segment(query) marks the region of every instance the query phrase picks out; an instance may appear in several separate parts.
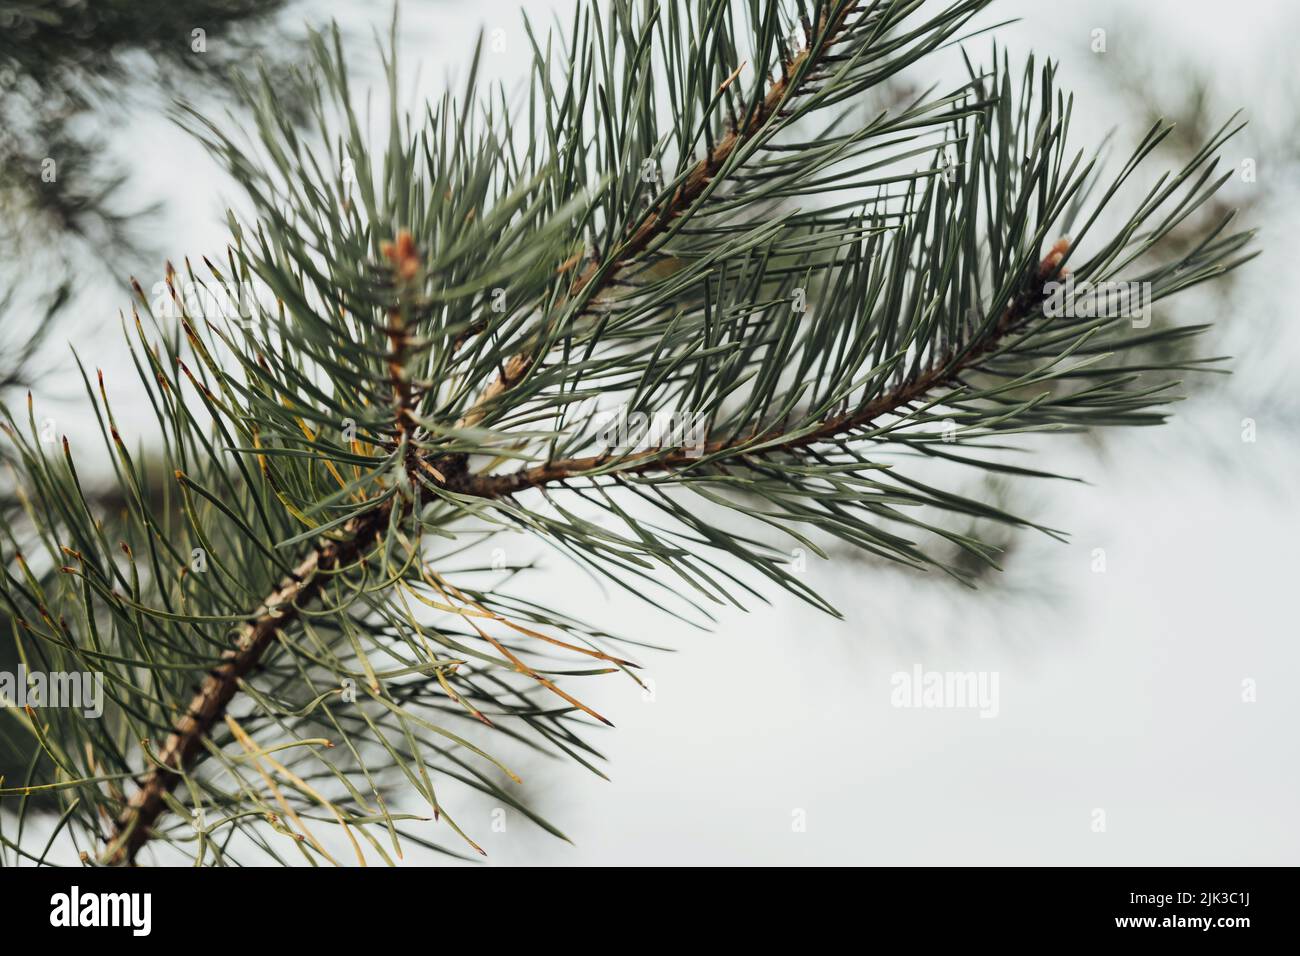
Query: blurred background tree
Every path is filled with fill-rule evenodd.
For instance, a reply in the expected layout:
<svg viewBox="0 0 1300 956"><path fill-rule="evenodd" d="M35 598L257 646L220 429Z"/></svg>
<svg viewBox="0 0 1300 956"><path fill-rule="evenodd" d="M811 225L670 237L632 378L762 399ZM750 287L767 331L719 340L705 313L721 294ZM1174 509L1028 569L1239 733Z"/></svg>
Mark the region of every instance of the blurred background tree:
<svg viewBox="0 0 1300 956"><path fill-rule="evenodd" d="M142 262L154 250L143 234L154 206L126 207L120 195L131 173L112 153L106 132L120 121L129 101L143 92L221 92L230 86L233 65L260 56L272 71L285 72L284 58L275 41L284 37L277 21L286 0L0 0L0 388L27 384L30 359L78 285L96 271L107 270L124 282L123 265Z"/></svg>

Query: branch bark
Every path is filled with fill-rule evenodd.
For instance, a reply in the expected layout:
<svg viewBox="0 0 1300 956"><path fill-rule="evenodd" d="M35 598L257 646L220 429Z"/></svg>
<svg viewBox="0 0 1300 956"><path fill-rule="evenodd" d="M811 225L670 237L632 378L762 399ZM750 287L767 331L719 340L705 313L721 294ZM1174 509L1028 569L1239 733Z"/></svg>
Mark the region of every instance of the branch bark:
<svg viewBox="0 0 1300 956"><path fill-rule="evenodd" d="M319 597L330 571L351 564L385 527L392 507L391 500L356 518L346 526L348 533L343 539L321 545L299 565L263 603L242 628L233 648L225 652L219 665L208 673L157 755L155 764L118 818L101 861L111 865L134 863L135 856L152 835L152 828L166 808L165 795L172 791L203 749L202 741L221 718L237 691L239 681L255 668L277 635L299 618L300 608Z"/></svg>

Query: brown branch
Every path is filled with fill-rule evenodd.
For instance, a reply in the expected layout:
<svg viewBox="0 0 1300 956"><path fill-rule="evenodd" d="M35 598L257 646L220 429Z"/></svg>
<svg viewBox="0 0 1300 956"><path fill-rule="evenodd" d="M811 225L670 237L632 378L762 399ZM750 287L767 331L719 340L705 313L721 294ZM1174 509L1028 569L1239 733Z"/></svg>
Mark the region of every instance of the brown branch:
<svg viewBox="0 0 1300 956"><path fill-rule="evenodd" d="M131 863L151 835L153 825L166 808L165 795L172 791L203 750L202 743L237 692L239 681L256 667L278 634L299 619L300 608L318 598L330 571L351 564L387 525L393 504L388 500L346 524L344 538L322 544L298 566L243 627L233 649L225 653L220 664L209 673L158 754L155 766L119 816L103 859L108 864ZM1044 284L1055 275L1069 243L1060 239L1043 260L1030 287L1012 303L987 333L955 361L945 354L924 371L855 411L830 418L814 430L763 448L762 452L794 450L857 429L923 398L932 389L949 384L994 351L1006 336L1016 331L1044 296ZM558 460L504 475L477 475L447 467L448 476L443 483L448 490L484 498L498 498L530 488L580 476L614 462L620 475L691 467L701 455L682 450L653 449L629 456L605 455ZM780 440L780 432L752 433L740 441L707 443L703 455Z"/></svg>
<svg viewBox="0 0 1300 956"><path fill-rule="evenodd" d="M763 99L753 111L743 130L731 129L694 167L663 208L649 211L606 263L592 262L573 280L568 293L568 299L584 291L590 297L599 293L615 275L701 197L738 148L759 132L788 99L800 92L794 81L806 64L810 73L818 61L809 62L815 52L826 54L846 28L849 15L860 5L851 1L829 23L829 12L823 12L820 33L823 39L818 46L810 32L806 45L783 66L781 77L770 85ZM492 402L520 381L541 357L532 350L520 352L511 357L462 417L457 427L475 426L487 415ZM723 84L724 89L735 80L734 72ZM538 335L538 347L546 337ZM808 80L809 73L804 73L799 79Z"/></svg>

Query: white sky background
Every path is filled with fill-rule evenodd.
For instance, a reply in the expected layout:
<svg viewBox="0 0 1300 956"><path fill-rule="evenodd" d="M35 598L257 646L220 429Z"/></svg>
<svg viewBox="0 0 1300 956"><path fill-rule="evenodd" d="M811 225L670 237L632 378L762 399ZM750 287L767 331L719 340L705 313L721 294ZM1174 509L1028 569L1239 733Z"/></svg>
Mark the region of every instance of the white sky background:
<svg viewBox="0 0 1300 956"><path fill-rule="evenodd" d="M594 737L609 758L605 783L574 764L546 761L519 767L534 805L578 844L563 844L510 815L506 833L493 833L485 799L466 799L457 818L499 864L566 863L1214 864L1300 862L1298 751L1300 646L1295 607L1300 416L1287 379L1299 346L1294 301L1273 278L1289 275L1297 176L1261 153L1256 188L1273 190L1256 260L1229 315L1189 314L1187 321L1223 320L1205 351L1236 354L1233 380L1182 408L1169 426L1114 435L1102 451L1070 437L1047 443L1043 465L1089 479L1091 486L1019 484L1043 522L1071 533L1069 546L1027 533L1007 565L1008 587L966 594L930 576L907 575L845 558L809 562L808 577L848 618L836 622L777 593L770 608L726 617L713 635L689 630L620 595L601 596L557 559L536 595L560 594L596 622L679 650L641 656L656 685L654 702L617 677L583 682L580 696L619 725ZM1076 91L1076 144L1117 124L1134 136L1143 125L1098 85L1106 61L1089 50L1091 28L1106 27L1109 50L1139 49L1163 82L1178 82L1162 67L1184 55L1209 64L1223 114L1244 103L1263 130L1296 78L1290 39L1299 18L1285 2L1162 2L1012 3L994 7L991 19L1026 18L998 35L1013 51L1061 59L1061 84ZM227 234L220 213L232 189L199 148L146 104L138 104L113 142L132 165L132 196L167 204L156 224L157 246L173 260L222 247ZM400 44L412 91L435 96L450 76L458 86L479 28L506 30L508 52L485 61L498 76L522 75L527 51L514 0L407 1ZM894 709L890 704L890 674L913 666L1000 672L1000 713L987 721L974 712ZM103 364L120 419L148 422L114 318L127 297L108 285L88 298L74 336L92 364ZM317 24L334 14L348 28L354 66L376 69L369 24L387 34L387 5L311 0L292 12ZM95 434L77 404L51 404L60 429L79 442ZM1241 702L1242 679L1258 681L1258 703ZM1230 163L1252 153L1250 139L1223 152ZM1256 419L1258 442L1242 443L1241 420ZM66 390L67 376L40 383L46 396ZM1093 548L1106 550L1107 572L1091 571ZM1096 808L1106 811L1106 833L1092 832ZM806 833L791 827L795 810L806 813ZM551 4L528 2L536 24Z"/></svg>

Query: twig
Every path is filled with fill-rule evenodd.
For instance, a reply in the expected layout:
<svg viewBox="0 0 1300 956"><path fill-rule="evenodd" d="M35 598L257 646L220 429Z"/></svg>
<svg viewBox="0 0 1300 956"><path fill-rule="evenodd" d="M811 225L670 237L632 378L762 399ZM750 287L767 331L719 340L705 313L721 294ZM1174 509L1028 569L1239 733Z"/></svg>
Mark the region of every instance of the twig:
<svg viewBox="0 0 1300 956"><path fill-rule="evenodd" d="M103 858L110 864L130 863L149 838L154 824L165 809L165 798L202 751L202 740L221 718L237 690L238 682L256 666L277 635L299 618L299 609L319 597L329 571L353 562L387 525L393 506L392 498L346 524L344 540L321 544L255 613L219 666L209 673L158 755L158 763L119 817ZM1044 283L1055 275L1061 258L1059 242L1042 262L1034 285L1011 304L990 331L955 364L945 355L920 374L854 412L830 418L819 427L784 443L765 445L763 453L807 446L862 426L914 402L978 363L1042 301ZM477 475L462 471L451 473L444 485L448 490L493 499L572 477L610 463L612 455L552 461L505 475ZM618 473L628 474L675 470L696 464L698 455L653 449L620 459ZM706 445L705 455L780 437L752 434L740 440Z"/></svg>

